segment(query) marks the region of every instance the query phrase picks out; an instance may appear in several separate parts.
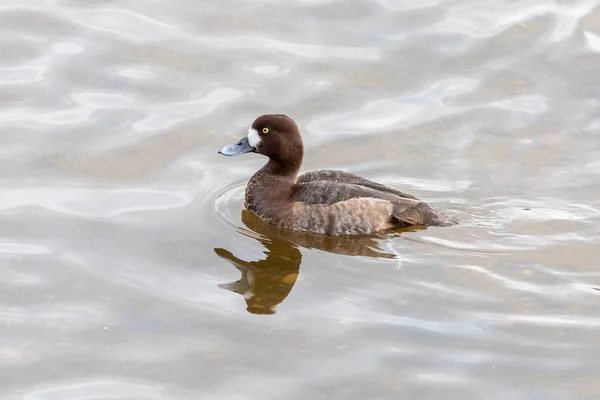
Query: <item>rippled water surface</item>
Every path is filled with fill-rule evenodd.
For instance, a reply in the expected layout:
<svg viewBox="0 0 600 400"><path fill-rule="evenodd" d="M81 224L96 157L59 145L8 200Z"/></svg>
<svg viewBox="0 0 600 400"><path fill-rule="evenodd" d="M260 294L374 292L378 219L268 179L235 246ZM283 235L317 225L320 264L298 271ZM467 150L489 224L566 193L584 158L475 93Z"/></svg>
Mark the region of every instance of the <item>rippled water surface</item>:
<svg viewBox="0 0 600 400"><path fill-rule="evenodd" d="M82 399L600 399L600 1L489 1L404 0L316 1L0 0L0 354L0 398L33 400ZM306 147L304 170L331 168L349 171L411 192L461 221L458 227L414 230L364 239L321 238L277 231L242 211L245 182L266 161L258 155L223 158L216 150L240 137L257 115L272 112L286 112L300 123Z"/></svg>

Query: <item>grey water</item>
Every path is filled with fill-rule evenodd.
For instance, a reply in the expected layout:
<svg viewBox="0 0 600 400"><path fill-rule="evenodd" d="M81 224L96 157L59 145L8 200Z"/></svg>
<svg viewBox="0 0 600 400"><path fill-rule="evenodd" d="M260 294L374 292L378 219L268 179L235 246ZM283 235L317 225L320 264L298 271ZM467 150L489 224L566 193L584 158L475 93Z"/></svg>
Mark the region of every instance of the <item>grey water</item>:
<svg viewBox="0 0 600 400"><path fill-rule="evenodd" d="M416 0L167 1L151 0L0 0L0 398L13 400L138 399L598 399L600 391L600 1ZM457 227L420 229L363 239L321 238L278 231L243 212L243 191L248 178L266 161L258 155L223 158L216 150L242 136L256 115L274 112L288 114L300 124L306 148L304 170L328 168L345 170L406 190L461 221Z"/></svg>

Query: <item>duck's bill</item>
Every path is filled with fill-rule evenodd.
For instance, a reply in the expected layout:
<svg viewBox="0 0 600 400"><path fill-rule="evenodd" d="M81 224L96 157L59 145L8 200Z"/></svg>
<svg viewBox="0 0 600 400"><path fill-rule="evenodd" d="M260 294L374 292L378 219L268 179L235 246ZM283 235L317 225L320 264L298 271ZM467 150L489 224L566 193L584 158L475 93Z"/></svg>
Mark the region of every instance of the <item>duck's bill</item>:
<svg viewBox="0 0 600 400"><path fill-rule="evenodd" d="M226 146L219 150L219 153L226 156L234 156L246 153L252 152L256 149L249 144L247 136L239 141L233 144Z"/></svg>

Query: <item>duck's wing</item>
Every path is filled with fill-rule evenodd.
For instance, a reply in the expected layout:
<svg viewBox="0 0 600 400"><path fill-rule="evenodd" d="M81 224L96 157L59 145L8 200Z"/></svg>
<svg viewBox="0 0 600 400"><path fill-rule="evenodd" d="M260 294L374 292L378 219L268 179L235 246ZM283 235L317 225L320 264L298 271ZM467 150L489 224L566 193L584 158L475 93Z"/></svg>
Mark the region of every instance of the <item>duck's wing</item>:
<svg viewBox="0 0 600 400"><path fill-rule="evenodd" d="M419 200L399 196L389 192L377 190L366 186L330 181L314 181L296 185L292 198L293 202L292 212L283 226L289 225L290 228L313 231L333 235L362 234L370 234L379 230L391 227L404 227L416 225L435 226L450 226L456 222L445 218L427 204Z"/></svg>
<svg viewBox="0 0 600 400"><path fill-rule="evenodd" d="M299 176L297 181L299 185L315 182L331 182L356 185L375 190L379 192L392 194L396 196L408 199L418 199L414 196L409 194L388 186L375 182L347 172L335 170L318 170L308 172Z"/></svg>
<svg viewBox="0 0 600 400"><path fill-rule="evenodd" d="M396 204L404 204L408 206L418 204L419 200L398 195L387 190L381 190L363 185L351 183L334 181L317 180L301 183L297 183L294 188L292 196L293 201L309 204L318 204L329 205L357 198L386 200Z"/></svg>

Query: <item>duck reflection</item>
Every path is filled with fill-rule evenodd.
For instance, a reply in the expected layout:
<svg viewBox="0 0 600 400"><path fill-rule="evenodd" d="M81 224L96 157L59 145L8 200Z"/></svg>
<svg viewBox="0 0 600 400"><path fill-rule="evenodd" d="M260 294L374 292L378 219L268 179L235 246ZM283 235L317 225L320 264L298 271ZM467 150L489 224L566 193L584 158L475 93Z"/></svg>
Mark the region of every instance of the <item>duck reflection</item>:
<svg viewBox="0 0 600 400"><path fill-rule="evenodd" d="M215 253L222 258L226 259L240 271L242 275L238 281L219 285L220 287L242 295L247 303L247 311L254 314L275 314L275 307L285 299L291 291L298 278L302 256L299 247L312 248L344 255L394 259L396 255L382 250L377 239L381 239L387 236L361 237L337 237L311 234L279 228L263 222L246 210L242 210L241 218L243 223L248 229L240 228L240 232L259 241L266 249L265 253L266 258L255 261L246 261L235 256L229 251L222 248L214 248Z"/></svg>

